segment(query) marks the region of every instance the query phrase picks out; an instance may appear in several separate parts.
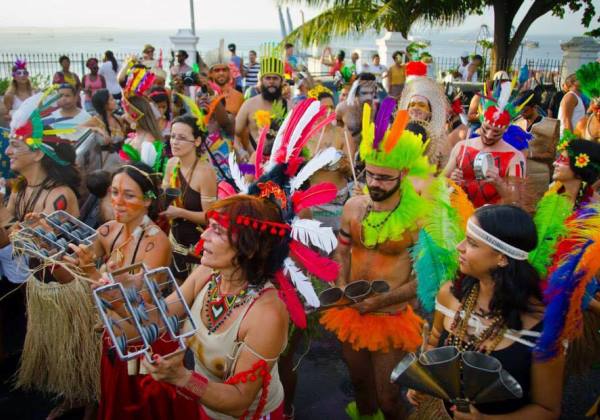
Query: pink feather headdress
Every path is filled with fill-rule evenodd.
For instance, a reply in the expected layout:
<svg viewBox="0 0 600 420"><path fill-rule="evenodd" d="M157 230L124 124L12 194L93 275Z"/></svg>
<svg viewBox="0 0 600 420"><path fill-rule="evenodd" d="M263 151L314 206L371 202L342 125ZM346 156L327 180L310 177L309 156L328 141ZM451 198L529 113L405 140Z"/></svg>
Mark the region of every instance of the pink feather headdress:
<svg viewBox="0 0 600 420"><path fill-rule="evenodd" d="M228 222L239 223L258 229L269 229L271 233L288 238L289 254L276 274L274 279L279 291L280 298L285 302L293 322L301 329L307 326L305 307L319 308L320 303L309 276L305 272L326 282L332 282L337 279L339 272L339 265L329 257L337 245L336 236L330 227L321 226L321 222L310 219L302 219L297 216L301 210L330 202L336 197L337 189L333 183L323 183L303 189L305 182L318 170L336 161L337 155L335 148L326 149L305 163L300 152L313 135L331 120L326 117L327 109L314 99L307 99L298 105L287 115L276 136L269 161L263 167L258 161L255 173L257 178L256 182L250 185L246 182L236 161L234 153L230 154L229 163L234 185L224 181L219 185L220 199L238 193L255 195L273 202L280 207L284 221L283 225L274 226L249 218ZM257 151L264 149L265 135L261 135L257 145Z"/></svg>

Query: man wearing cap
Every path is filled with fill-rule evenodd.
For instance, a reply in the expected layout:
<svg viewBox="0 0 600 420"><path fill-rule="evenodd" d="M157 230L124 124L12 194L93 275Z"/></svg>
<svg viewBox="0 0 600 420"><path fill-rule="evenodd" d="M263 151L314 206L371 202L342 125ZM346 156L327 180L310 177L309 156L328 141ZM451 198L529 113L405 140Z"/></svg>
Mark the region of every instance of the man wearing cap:
<svg viewBox="0 0 600 420"><path fill-rule="evenodd" d="M171 76L182 75L190 71L192 71L192 67L186 63L186 59L189 57L187 52L184 50L178 50L175 56L176 61L170 69Z"/></svg>
<svg viewBox="0 0 600 420"><path fill-rule="evenodd" d="M261 67L260 72L260 94L253 97L244 102L239 111L236 117L235 126L235 147L241 158L249 158L255 149L260 130L255 117L256 111L267 111L272 113L274 109L274 104L279 103L276 108L291 109L291 104L282 97L284 76L284 63L282 57L277 48L270 48L267 46L261 55L260 62ZM274 122L275 118L271 118L271 122Z"/></svg>
<svg viewBox="0 0 600 420"><path fill-rule="evenodd" d="M142 52L142 58L141 62L146 68L150 69L156 66L156 61L154 58L154 54L155 48L150 44L146 44L143 49Z"/></svg>

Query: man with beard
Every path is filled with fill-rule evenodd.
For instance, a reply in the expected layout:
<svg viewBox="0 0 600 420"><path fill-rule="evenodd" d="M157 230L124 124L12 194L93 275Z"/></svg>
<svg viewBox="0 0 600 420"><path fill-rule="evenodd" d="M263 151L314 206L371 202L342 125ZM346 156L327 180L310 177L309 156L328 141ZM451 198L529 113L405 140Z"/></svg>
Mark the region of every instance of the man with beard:
<svg viewBox="0 0 600 420"><path fill-rule="evenodd" d="M260 130L255 117L256 111L265 111L273 113L275 107L282 107L286 110L291 108L290 104L282 98L284 76L284 63L278 49L267 45L261 55L260 62L261 67L260 74L260 94L249 99L242 105L236 117L235 126L235 141L234 145L239 155L240 159L246 159L252 154L255 149ZM271 118L273 123L276 118Z"/></svg>
<svg viewBox="0 0 600 420"><path fill-rule="evenodd" d="M368 195L355 196L346 202L342 214L336 258L340 264L339 287L346 287L360 281L384 280L391 287L388 293L376 294L350 306L326 310L320 321L327 330L334 332L342 343L342 353L348 367L357 402L349 404L346 411L351 418L380 418L382 411L386 419L405 418L405 411L400 398L397 386L390 382L391 371L407 352L412 352L419 346L422 321L413 311L412 304L416 297L416 283L411 275L412 265L409 249L416 243L418 220L427 214L427 203L415 190L411 181L412 176L427 176L434 171L423 154L424 146L420 137L403 128L402 124L394 123L395 130L387 130L389 114L383 130L375 130L373 122L363 127L360 148L360 157L365 160ZM371 120L370 107L365 106L365 121ZM406 111L398 111L398 122L406 117Z"/></svg>
<svg viewBox="0 0 600 420"><path fill-rule="evenodd" d="M521 203L521 191L525 175L526 161L523 153L504 140L503 136L514 118L518 115L525 103L517 107L503 99L511 97L504 89L511 89L511 82L503 82L497 98L489 98L485 100L480 136L458 142L453 148L443 174L462 186L476 208L480 207L486 204L513 203Z"/></svg>
<svg viewBox="0 0 600 420"><path fill-rule="evenodd" d="M219 95L225 95L226 111L235 117L238 113L244 101L244 97L233 85L230 72L230 69L228 65L222 62L213 63L209 68L209 79L213 82L212 89Z"/></svg>

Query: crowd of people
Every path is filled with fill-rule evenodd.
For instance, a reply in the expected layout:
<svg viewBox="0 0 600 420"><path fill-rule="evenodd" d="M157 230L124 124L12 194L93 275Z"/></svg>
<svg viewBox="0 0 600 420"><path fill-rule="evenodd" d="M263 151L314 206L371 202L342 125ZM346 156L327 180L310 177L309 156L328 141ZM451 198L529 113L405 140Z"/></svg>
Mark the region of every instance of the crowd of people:
<svg viewBox="0 0 600 420"><path fill-rule="evenodd" d="M120 65L111 51L85 62L89 73L80 77L71 70L69 57L62 56L50 90L33 92L25 60L14 63L12 84L4 98L6 120L2 171L4 190L0 212L0 290L14 301L9 310L0 308L0 364L15 351L21 359L14 378L16 389L40 391L57 399L49 420L83 407L85 418L293 419L297 374L293 360L304 329L309 335L318 324L338 339L356 399L337 418L368 419L435 418L478 419L558 419L569 377L591 372L600 360L600 264L600 63L589 63L565 79L557 107L544 108L538 90L502 70L486 81L479 70L481 56L465 57L456 75L463 81L483 80L483 90L472 98L449 96L432 76L427 57L406 63L406 52L397 51L388 69L377 54L361 64L358 56L324 50L321 63L331 69L326 82L311 75L292 45L265 44L244 62L231 43L228 57L208 55L190 61L189 51L176 51L168 71L150 44ZM390 374L409 352L423 352L446 345L495 357L523 388L521 397L462 406L392 383ZM144 297L137 264L147 271L168 266L179 288L160 291L166 309L190 333L183 352L165 330L157 330L147 357L124 360L118 355L143 348L125 298L106 303L113 327L101 323L92 292L117 281ZM54 258L25 246L27 229L51 229L39 220L57 211L66 212L95 230L94 240L67 244L63 256ZM27 314L24 344L9 345L14 318ZM149 327L157 318L159 308L144 300ZM107 329L117 326L126 342L115 342ZM597 405L579 411L597 416Z"/></svg>

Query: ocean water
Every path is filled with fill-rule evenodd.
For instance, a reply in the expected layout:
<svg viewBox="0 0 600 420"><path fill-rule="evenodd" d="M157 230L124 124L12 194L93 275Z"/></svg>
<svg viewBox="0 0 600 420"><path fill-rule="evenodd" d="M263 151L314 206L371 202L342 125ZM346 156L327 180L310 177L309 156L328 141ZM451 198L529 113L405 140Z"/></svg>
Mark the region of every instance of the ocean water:
<svg viewBox="0 0 600 420"><path fill-rule="evenodd" d="M135 31L119 29L112 30L104 29L70 29L26 28L20 29L0 28L0 53L100 53L108 49L121 53L139 53L145 43L149 43L165 51L165 57L172 47L169 37L177 31ZM279 31L267 30L263 31L231 29L233 30L198 30L198 50L202 52L217 48L220 39L225 39L225 45L231 42L236 43L241 54L245 56L250 49L259 49L262 43L267 42L279 41L281 36ZM434 57L458 57L463 51L474 52L477 32L462 32L457 28L451 28L421 32L414 35L430 40L431 44L428 50ZM559 59L562 55L560 43L569 40L571 35L554 35L532 36L527 39L540 43L538 48L524 48L523 57L534 59ZM335 48L345 47L347 53L356 47L376 50L375 40L379 36L374 33L367 33L362 36L352 37L342 40L334 40L331 45Z"/></svg>

